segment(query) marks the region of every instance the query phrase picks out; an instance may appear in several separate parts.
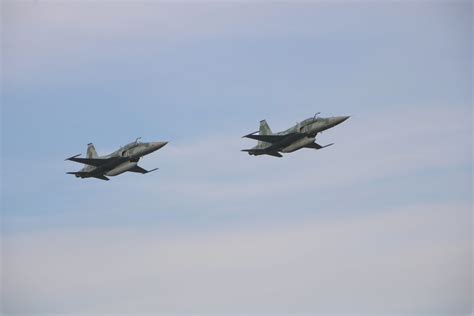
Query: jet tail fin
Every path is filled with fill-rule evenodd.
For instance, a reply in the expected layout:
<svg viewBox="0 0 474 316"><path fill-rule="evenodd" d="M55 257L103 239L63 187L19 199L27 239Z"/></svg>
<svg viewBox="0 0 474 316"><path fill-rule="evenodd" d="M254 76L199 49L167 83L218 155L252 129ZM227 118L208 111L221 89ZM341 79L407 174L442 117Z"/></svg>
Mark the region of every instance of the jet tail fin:
<svg viewBox="0 0 474 316"><path fill-rule="evenodd" d="M87 146L87 158L94 158L98 157L96 150L93 144L94 143L89 143Z"/></svg>
<svg viewBox="0 0 474 316"><path fill-rule="evenodd" d="M272 133L271 129L265 119L260 121L260 125L259 134L262 135L271 135Z"/></svg>
<svg viewBox="0 0 474 316"><path fill-rule="evenodd" d="M261 120L260 122L259 135L272 135L272 131L267 122L265 121L267 120ZM269 144L270 143L259 140L257 144L257 148L263 148L268 146Z"/></svg>

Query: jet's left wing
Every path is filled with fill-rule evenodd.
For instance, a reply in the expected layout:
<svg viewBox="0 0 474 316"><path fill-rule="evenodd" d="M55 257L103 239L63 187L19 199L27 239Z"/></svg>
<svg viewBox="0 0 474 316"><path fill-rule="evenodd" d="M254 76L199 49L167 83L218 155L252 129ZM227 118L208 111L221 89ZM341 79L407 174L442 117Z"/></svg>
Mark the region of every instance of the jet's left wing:
<svg viewBox="0 0 474 316"><path fill-rule="evenodd" d="M78 155L65 159L72 161L89 165L97 167L113 162L117 162L122 160L125 158L120 157L100 158L76 158L80 155Z"/></svg>
<svg viewBox="0 0 474 316"><path fill-rule="evenodd" d="M271 143L276 143L290 137L292 138L300 134L303 136L305 134L297 133L292 133L284 135L256 135L253 133L246 135L242 137L253 139L260 141Z"/></svg>

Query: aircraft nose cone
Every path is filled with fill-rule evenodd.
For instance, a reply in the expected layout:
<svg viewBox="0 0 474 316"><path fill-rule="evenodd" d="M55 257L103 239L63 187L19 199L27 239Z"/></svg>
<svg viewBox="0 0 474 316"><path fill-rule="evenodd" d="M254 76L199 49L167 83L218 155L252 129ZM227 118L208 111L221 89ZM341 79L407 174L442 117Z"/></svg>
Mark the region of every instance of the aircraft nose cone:
<svg viewBox="0 0 474 316"><path fill-rule="evenodd" d="M155 149L156 150L157 150L163 147L167 144L169 143L165 141L163 142L153 142L152 145Z"/></svg>
<svg viewBox="0 0 474 316"><path fill-rule="evenodd" d="M338 116L340 117L336 117L335 120L337 123L335 124L339 124L345 121L351 117L349 116Z"/></svg>

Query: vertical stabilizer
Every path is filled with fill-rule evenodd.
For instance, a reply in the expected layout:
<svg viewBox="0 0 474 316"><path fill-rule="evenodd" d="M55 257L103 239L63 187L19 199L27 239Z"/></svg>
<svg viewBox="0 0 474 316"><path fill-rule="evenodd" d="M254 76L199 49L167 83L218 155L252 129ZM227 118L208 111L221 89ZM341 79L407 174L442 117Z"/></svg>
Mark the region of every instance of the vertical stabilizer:
<svg viewBox="0 0 474 316"><path fill-rule="evenodd" d="M272 132L266 120L261 120L260 122L259 135L272 135ZM258 141L257 146L257 148L264 148L269 146L271 144L269 143L261 141Z"/></svg>
<svg viewBox="0 0 474 316"><path fill-rule="evenodd" d="M272 133L272 132L266 120L262 120L261 122L260 120L260 125L259 134L262 135L271 135Z"/></svg>
<svg viewBox="0 0 474 316"><path fill-rule="evenodd" d="M94 158L98 157L97 153L93 144L91 143L90 142L87 146L87 158Z"/></svg>

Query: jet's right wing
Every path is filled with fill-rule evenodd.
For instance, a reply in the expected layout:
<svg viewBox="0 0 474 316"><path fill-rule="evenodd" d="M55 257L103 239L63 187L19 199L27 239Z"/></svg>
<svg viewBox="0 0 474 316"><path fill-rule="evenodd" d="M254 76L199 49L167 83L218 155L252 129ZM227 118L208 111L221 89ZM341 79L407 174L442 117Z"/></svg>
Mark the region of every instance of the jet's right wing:
<svg viewBox="0 0 474 316"><path fill-rule="evenodd" d="M122 160L125 158L120 157L100 158L76 158L80 155L78 155L65 159L72 161L89 165L97 167L101 166L105 164L113 162L117 162Z"/></svg>

